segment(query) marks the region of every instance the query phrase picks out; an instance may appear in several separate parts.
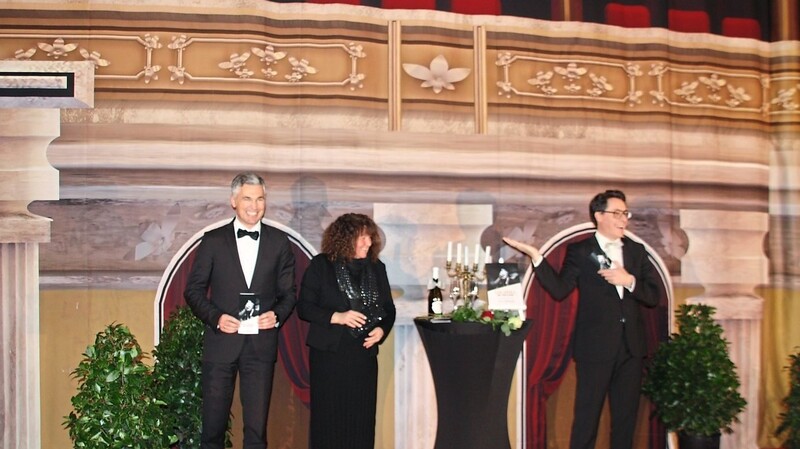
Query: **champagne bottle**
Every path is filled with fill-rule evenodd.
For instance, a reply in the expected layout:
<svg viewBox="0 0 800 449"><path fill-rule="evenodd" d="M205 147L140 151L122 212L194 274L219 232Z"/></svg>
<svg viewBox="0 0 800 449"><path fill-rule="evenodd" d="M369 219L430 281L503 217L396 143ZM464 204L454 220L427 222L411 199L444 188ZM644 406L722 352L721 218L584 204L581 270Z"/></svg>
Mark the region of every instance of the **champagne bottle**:
<svg viewBox="0 0 800 449"><path fill-rule="evenodd" d="M428 299L428 316L441 316L443 312L443 298L439 280L439 267L433 267L432 278L431 282L429 282Z"/></svg>

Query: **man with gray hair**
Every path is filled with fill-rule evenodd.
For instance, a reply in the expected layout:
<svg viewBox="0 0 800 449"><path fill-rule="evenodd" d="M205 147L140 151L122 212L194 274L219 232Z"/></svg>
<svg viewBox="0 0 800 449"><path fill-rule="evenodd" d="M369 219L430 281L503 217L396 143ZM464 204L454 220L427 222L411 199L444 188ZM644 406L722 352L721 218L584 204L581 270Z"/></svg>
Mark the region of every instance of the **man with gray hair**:
<svg viewBox="0 0 800 449"><path fill-rule="evenodd" d="M184 294L185 299L195 315L205 323L202 368L202 389L203 395L201 449L223 449L236 378L240 375L240 396L243 413L243 449L265 449L267 445L266 429L277 351L279 326L290 314L296 302L296 292L294 274L295 260L288 237L284 232L262 223L266 208L266 185L263 178L253 173L241 173L232 180L230 203L236 215L229 223L205 233L198 248ZM237 319L247 303L259 314L242 322Z"/></svg>

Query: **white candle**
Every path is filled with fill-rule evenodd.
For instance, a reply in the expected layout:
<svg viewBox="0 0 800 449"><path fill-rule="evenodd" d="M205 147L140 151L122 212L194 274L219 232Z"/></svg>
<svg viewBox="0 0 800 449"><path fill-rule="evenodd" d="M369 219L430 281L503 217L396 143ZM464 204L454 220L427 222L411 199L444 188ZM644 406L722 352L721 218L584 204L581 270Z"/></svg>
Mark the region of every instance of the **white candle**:
<svg viewBox="0 0 800 449"><path fill-rule="evenodd" d="M491 259L490 252L491 250L490 246L487 245L485 249L485 262L483 263L491 263Z"/></svg>
<svg viewBox="0 0 800 449"><path fill-rule="evenodd" d="M475 246L474 253L475 251L474 258L474 264L476 267L479 263L479 257L480 245L476 243Z"/></svg>
<svg viewBox="0 0 800 449"><path fill-rule="evenodd" d="M452 260L452 241L448 241L447 250L447 262L451 262Z"/></svg>
<svg viewBox="0 0 800 449"><path fill-rule="evenodd" d="M463 244L459 243L457 244L456 257L457 258L456 260L457 264L460 264L462 255L461 253L462 245Z"/></svg>
<svg viewBox="0 0 800 449"><path fill-rule="evenodd" d="M467 266L469 265L469 249L467 245L464 245L464 265Z"/></svg>

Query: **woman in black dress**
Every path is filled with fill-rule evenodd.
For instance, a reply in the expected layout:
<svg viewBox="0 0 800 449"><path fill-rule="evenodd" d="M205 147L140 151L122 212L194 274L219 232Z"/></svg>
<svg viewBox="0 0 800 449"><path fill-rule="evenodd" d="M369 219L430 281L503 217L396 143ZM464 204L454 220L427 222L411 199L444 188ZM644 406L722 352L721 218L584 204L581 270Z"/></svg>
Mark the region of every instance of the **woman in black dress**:
<svg viewBox="0 0 800 449"><path fill-rule="evenodd" d="M382 247L377 225L367 215L348 213L337 218L323 233L322 252L313 258L303 277L297 309L300 318L311 323L306 341L309 347L311 404L309 449L374 449L378 366L377 362L378 346L387 338L395 319L395 310L385 266L377 257Z"/></svg>

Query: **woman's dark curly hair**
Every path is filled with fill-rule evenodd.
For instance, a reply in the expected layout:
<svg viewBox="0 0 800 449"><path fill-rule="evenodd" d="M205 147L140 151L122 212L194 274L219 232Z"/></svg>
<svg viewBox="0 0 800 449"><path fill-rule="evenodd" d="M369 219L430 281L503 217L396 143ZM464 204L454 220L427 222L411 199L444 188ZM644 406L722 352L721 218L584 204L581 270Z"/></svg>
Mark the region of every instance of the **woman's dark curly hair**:
<svg viewBox="0 0 800 449"><path fill-rule="evenodd" d="M375 262L382 248L382 244L378 227L371 218L363 214L349 213L340 216L324 230L322 240L322 251L331 261L338 260L348 261L352 260L355 254L355 245L359 235L368 234L371 238L372 244L366 257Z"/></svg>

